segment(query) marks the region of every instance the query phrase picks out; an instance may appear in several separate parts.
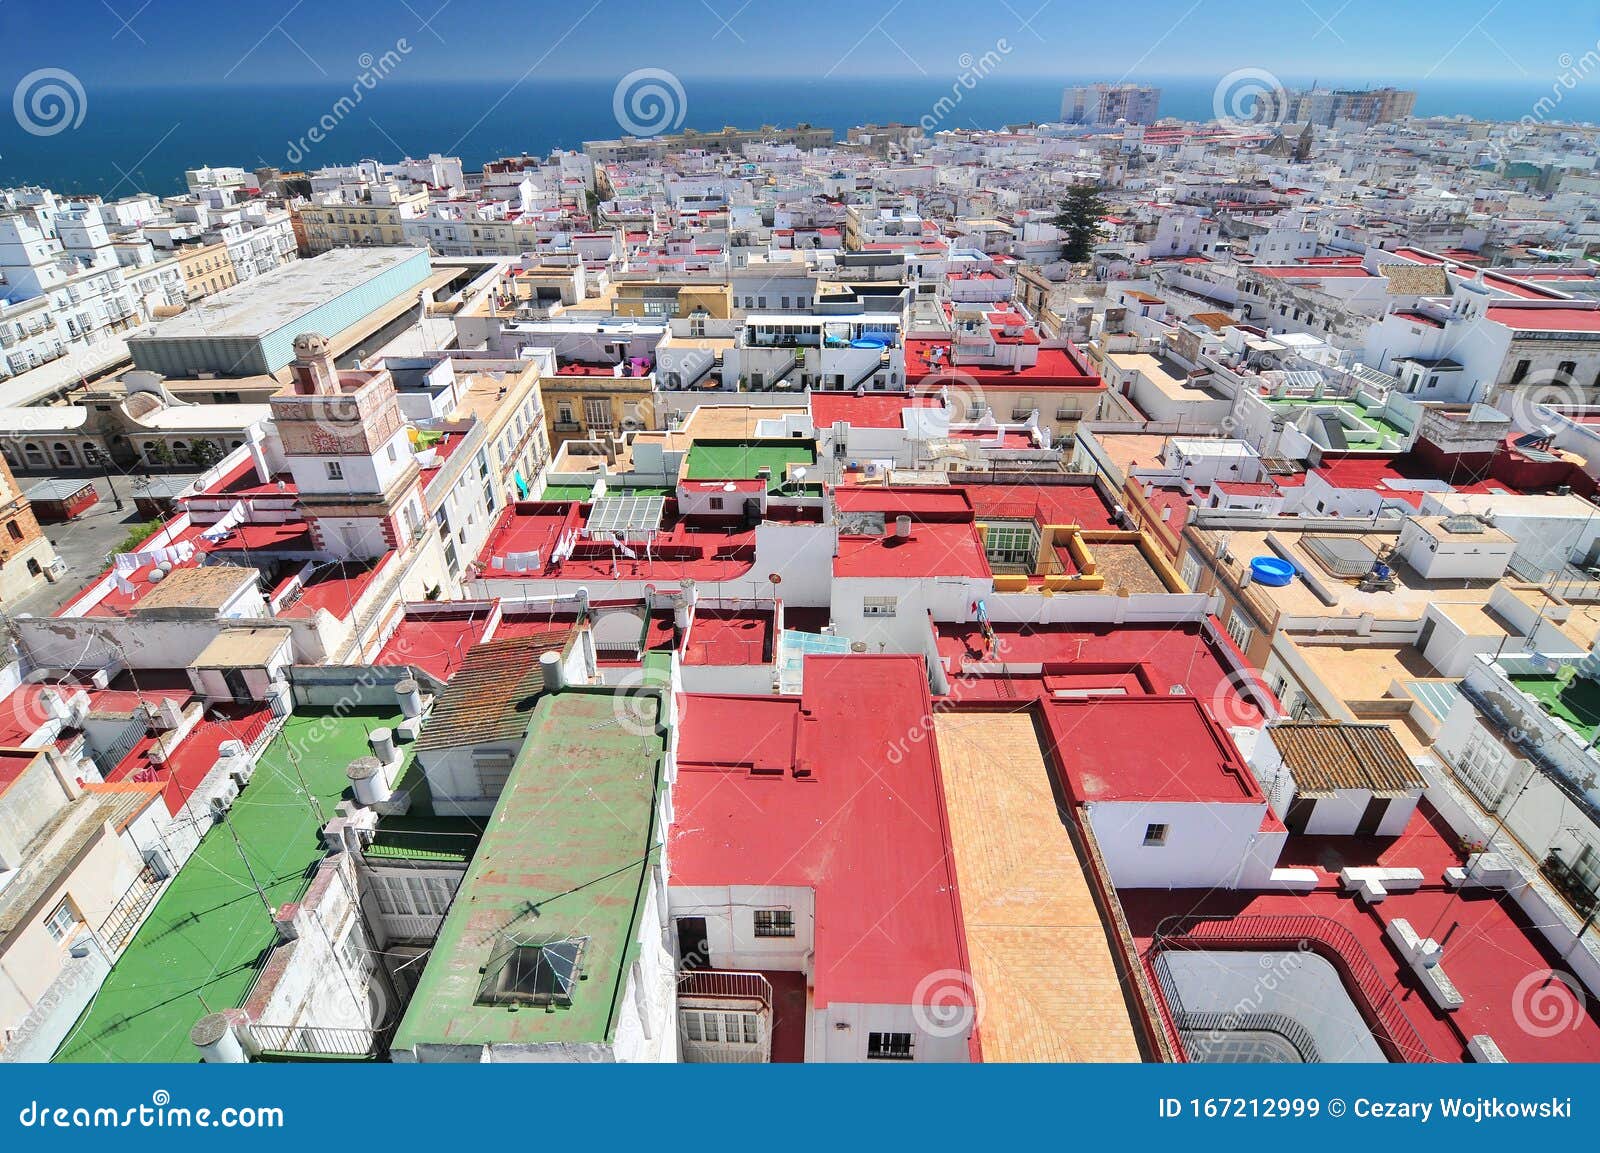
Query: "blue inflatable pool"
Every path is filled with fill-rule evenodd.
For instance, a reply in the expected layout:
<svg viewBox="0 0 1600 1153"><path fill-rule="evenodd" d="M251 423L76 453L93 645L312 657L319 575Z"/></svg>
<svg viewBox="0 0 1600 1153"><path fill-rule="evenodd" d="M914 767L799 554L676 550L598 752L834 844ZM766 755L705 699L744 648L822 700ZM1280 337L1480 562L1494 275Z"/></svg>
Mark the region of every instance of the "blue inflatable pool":
<svg viewBox="0 0 1600 1153"><path fill-rule="evenodd" d="M1259 557L1251 559L1250 566L1253 579L1260 583L1271 587L1286 586L1296 578L1297 570L1292 563L1276 557Z"/></svg>

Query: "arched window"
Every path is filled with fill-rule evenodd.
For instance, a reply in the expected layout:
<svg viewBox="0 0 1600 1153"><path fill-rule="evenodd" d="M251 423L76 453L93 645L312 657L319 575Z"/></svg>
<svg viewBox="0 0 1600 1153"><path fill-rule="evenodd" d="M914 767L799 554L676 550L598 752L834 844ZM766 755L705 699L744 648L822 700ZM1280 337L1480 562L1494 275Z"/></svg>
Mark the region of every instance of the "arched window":
<svg viewBox="0 0 1600 1153"><path fill-rule="evenodd" d="M63 442L55 442L53 447L56 463L64 467L74 467L77 463L77 459L70 446Z"/></svg>

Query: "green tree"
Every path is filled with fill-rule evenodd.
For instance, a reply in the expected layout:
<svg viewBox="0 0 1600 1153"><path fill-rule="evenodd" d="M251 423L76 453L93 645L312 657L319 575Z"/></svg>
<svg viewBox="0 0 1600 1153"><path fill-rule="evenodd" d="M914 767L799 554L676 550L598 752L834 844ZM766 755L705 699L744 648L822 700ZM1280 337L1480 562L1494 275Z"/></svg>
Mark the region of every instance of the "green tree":
<svg viewBox="0 0 1600 1153"><path fill-rule="evenodd" d="M193 442L188 448L186 453L189 463L200 468L208 468L219 461L223 455L219 446L213 441L206 439L200 439Z"/></svg>
<svg viewBox="0 0 1600 1153"><path fill-rule="evenodd" d="M1071 186L1066 195L1058 202L1057 213L1051 222L1063 235L1062 256L1071 263L1081 263L1088 260L1098 239L1098 226L1106 210L1098 187L1091 183L1078 183Z"/></svg>

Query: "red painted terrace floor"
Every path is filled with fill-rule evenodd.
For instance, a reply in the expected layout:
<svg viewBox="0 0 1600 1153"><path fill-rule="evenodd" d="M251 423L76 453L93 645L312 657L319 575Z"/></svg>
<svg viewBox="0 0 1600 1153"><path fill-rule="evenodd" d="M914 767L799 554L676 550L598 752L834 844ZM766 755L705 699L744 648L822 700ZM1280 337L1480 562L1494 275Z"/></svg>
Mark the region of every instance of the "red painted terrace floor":
<svg viewBox="0 0 1600 1153"><path fill-rule="evenodd" d="M756 665L770 662L773 656L773 616L772 612L743 610L701 610L696 611L683 656L684 663L692 665Z"/></svg>
<svg viewBox="0 0 1600 1153"><path fill-rule="evenodd" d="M464 659L469 649L483 640L491 610L484 609L476 612L406 615L377 655L374 663L378 665L403 665L419 668L441 681L448 681Z"/></svg>
<svg viewBox="0 0 1600 1153"><path fill-rule="evenodd" d="M1386 843L1369 838L1290 838L1279 865L1318 868L1319 886L1309 894L1201 891L1118 890L1137 948L1146 952L1158 923L1172 915L1322 917L1348 929L1378 970L1384 987L1438 1061L1465 1061L1467 1041L1476 1034L1489 1034L1511 1062L1600 1061L1600 1005L1581 1003L1553 974L1567 969L1512 900L1504 894L1461 895L1443 886L1442 869L1461 860L1447 826L1423 803L1402 836ZM1450 1013L1435 1008L1385 937L1386 925L1403 917L1420 936L1436 938L1443 947L1441 965L1465 998L1464 1006ZM1377 906L1368 906L1340 890L1335 870L1345 864L1374 864L1417 867L1426 875L1423 887L1415 893L1393 893Z"/></svg>
<svg viewBox="0 0 1600 1153"><path fill-rule="evenodd" d="M170 814L177 815L184 809L185 802L215 765L223 741L239 740L249 745L271 720L270 708L227 705L207 710L207 715L184 738L164 763L157 765L148 760L149 751L155 745L155 736L145 736L107 777L108 783L128 780L157 782L163 784L163 799Z"/></svg>
<svg viewBox="0 0 1600 1153"><path fill-rule="evenodd" d="M996 646L991 649L977 624L939 624L936 629L937 646L954 684L968 664L1005 664L1014 668L1007 677L974 677L963 680L951 693L967 700L1030 698L1051 691L1055 679L1094 675L1109 684L1145 686L1152 694L1168 695L1176 685L1202 701L1215 720L1226 726L1258 726L1264 721L1259 709L1239 692L1240 678L1231 674L1197 625L1042 626L1003 624L995 627Z"/></svg>

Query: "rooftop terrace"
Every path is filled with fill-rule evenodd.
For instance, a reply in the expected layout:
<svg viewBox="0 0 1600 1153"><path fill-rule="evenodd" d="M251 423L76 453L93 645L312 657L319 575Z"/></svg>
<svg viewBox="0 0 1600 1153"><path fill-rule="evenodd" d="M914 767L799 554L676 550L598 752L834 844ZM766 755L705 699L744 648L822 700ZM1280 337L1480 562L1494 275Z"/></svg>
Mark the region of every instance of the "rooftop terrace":
<svg viewBox="0 0 1600 1153"><path fill-rule="evenodd" d="M277 936L269 909L299 899L306 887L311 869L324 853L318 833L346 791L348 762L369 753L367 733L373 728L398 724L400 717L380 712L301 711L292 716L262 756L255 774L228 812L227 828L213 827L177 875L111 971L93 1002L58 1050L55 1060L75 1062L191 1062L199 1059L188 1032L200 1016L243 1004Z"/></svg>
<svg viewBox="0 0 1600 1153"><path fill-rule="evenodd" d="M1593 742L1600 731L1600 685L1584 676L1574 676L1564 681L1556 675L1513 675L1508 678L1518 690L1534 698L1544 711L1564 721L1587 742Z"/></svg>
<svg viewBox="0 0 1600 1153"><path fill-rule="evenodd" d="M529 733L488 824L488 829L445 919L430 958L391 1048L401 1051L440 1046L603 1044L613 1040L636 942L650 868L658 854L657 793L665 744L661 731L641 731L641 722L654 719L655 697L640 695L631 700L626 724L610 691L571 690L543 697L535 709ZM507 940L549 941L582 937L582 974L569 1003L539 1009L487 1002L482 995L486 969Z"/></svg>

